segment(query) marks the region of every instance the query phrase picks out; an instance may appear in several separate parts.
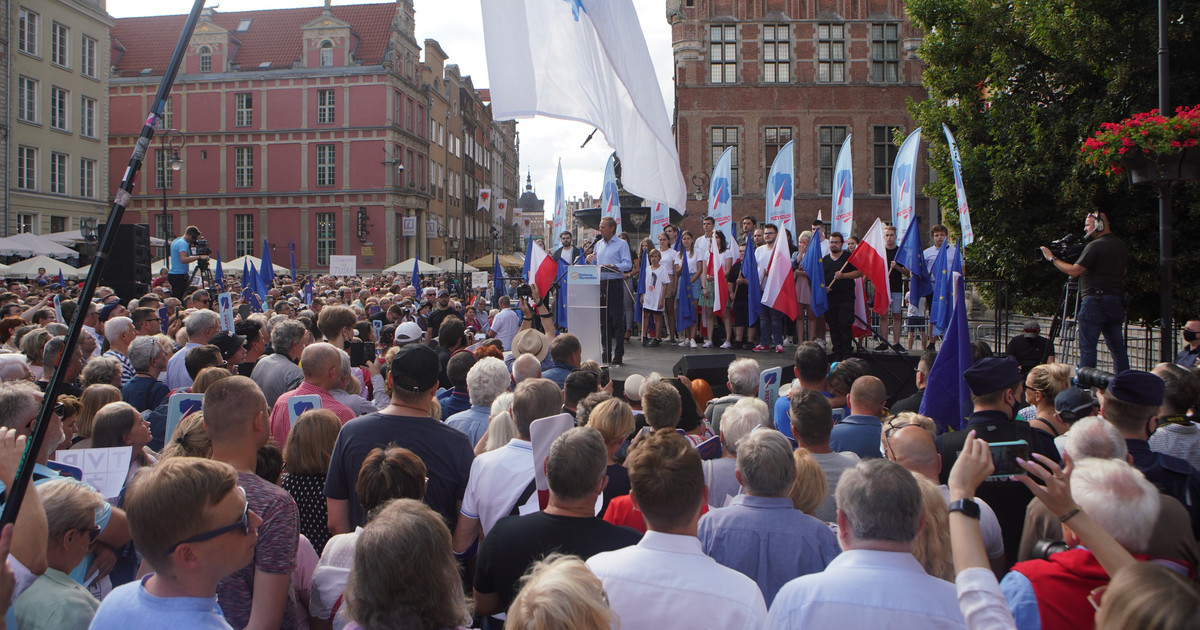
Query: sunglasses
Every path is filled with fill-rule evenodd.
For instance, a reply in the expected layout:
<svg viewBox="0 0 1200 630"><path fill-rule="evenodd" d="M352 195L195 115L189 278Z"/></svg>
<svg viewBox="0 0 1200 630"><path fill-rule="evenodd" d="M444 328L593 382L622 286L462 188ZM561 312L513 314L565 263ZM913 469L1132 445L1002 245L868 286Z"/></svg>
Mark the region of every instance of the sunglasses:
<svg viewBox="0 0 1200 630"><path fill-rule="evenodd" d="M232 524L208 531L176 543L166 550L167 555L172 554L180 545L202 542L218 537L232 531L240 530L243 536L248 536L250 530L249 523L249 506L244 488L237 487L245 504L243 511L239 519Z"/></svg>
<svg viewBox="0 0 1200 630"><path fill-rule="evenodd" d="M89 544L95 542L98 536L101 532L101 528L93 526L89 528L87 527L78 529L78 531L83 532L87 532L89 540Z"/></svg>

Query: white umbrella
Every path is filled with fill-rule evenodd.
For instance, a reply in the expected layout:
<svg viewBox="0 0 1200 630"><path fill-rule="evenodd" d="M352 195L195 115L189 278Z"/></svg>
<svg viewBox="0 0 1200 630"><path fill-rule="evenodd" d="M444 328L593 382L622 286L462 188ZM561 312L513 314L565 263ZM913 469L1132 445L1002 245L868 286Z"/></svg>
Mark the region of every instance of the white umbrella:
<svg viewBox="0 0 1200 630"><path fill-rule="evenodd" d="M44 256L39 255L21 261L9 266L2 272L5 277L22 278L30 278L35 277L39 268L45 268L49 275L54 276L61 270L65 278L77 279L83 276L79 270L63 262Z"/></svg>
<svg viewBox="0 0 1200 630"><path fill-rule="evenodd" d="M414 259L411 258L383 270L384 273L394 273L411 274L413 269ZM441 274L446 272L446 270L433 264L422 261L418 261L418 272L421 274Z"/></svg>
<svg viewBox="0 0 1200 630"><path fill-rule="evenodd" d="M242 272L244 264L247 259L254 265L255 269L261 269L262 264L262 260L256 257L247 255L222 263L223 273L227 275L231 274L240 276ZM273 270L275 275L290 274L290 269L273 263ZM211 267L215 274L215 262Z"/></svg>
<svg viewBox="0 0 1200 630"><path fill-rule="evenodd" d="M52 257L65 259L78 258L79 253L71 249L44 237L30 233L21 233L5 238L0 238L0 255L7 256L21 256L25 257L40 256Z"/></svg>
<svg viewBox="0 0 1200 630"><path fill-rule="evenodd" d="M480 271L480 269L465 263L463 263L455 259L448 259L435 264L442 269L453 272L463 271L468 272L473 272Z"/></svg>

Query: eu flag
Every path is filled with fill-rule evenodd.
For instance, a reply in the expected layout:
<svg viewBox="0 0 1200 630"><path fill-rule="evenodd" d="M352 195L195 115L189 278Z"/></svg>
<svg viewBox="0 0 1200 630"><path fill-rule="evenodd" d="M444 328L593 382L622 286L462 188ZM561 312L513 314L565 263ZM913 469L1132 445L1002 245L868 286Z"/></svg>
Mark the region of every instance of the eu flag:
<svg viewBox="0 0 1200 630"><path fill-rule="evenodd" d="M810 279L811 291L811 307L815 317L820 317L825 313L828 307L828 296L825 281L824 266L821 261L822 255L822 234L818 229L814 234L809 244L801 263L801 267Z"/></svg>
<svg viewBox="0 0 1200 630"><path fill-rule="evenodd" d="M931 312L931 321L935 335L943 335L948 328L953 315L952 306L954 283L953 274L962 272L962 266L959 247L950 245L948 240L943 242L943 246L934 262L932 271L934 284Z"/></svg>
<svg viewBox="0 0 1200 630"><path fill-rule="evenodd" d="M648 250L643 250L640 258L639 269L636 291L636 300L634 306L634 319L635 323L641 324L643 320L642 302L645 291L645 284L646 274L649 268L648 255ZM643 337L645 337L645 331L643 331Z"/></svg>
<svg viewBox="0 0 1200 630"><path fill-rule="evenodd" d="M260 286L260 295L265 295L272 288L274 279L273 264L271 260L270 251L267 240L264 238L262 252L262 265L259 270Z"/></svg>
<svg viewBox="0 0 1200 630"><path fill-rule="evenodd" d="M419 267L419 263L418 259L414 256L413 270L410 279L410 285L419 291L420 287Z"/></svg>
<svg viewBox="0 0 1200 630"><path fill-rule="evenodd" d="M919 222L919 217L915 217L903 237L895 258L896 263L910 272L910 280L909 303L916 305L920 299L929 295L934 291L929 271L924 261Z"/></svg>
<svg viewBox="0 0 1200 630"><path fill-rule="evenodd" d="M741 273L747 281L748 318L747 325L752 326L757 322L762 312L763 306L761 302L762 297L755 247L753 247L753 239L748 238L742 262Z"/></svg>
<svg viewBox="0 0 1200 630"><path fill-rule="evenodd" d="M493 279L493 288L494 292L493 299L493 308L499 308L499 298L505 294L504 278L498 257L494 257Z"/></svg>
<svg viewBox="0 0 1200 630"><path fill-rule="evenodd" d="M677 283L676 308L676 331L681 331L695 324L697 319L695 304L692 300L692 283L688 260L686 252L681 252L681 269L679 279Z"/></svg>
<svg viewBox="0 0 1200 630"><path fill-rule="evenodd" d="M950 283L954 290L952 314L944 340L929 374L925 393L918 412L934 420L939 434L951 430L962 430L973 409L969 388L961 375L974 364L965 299L965 287L961 274L951 272L953 279Z"/></svg>

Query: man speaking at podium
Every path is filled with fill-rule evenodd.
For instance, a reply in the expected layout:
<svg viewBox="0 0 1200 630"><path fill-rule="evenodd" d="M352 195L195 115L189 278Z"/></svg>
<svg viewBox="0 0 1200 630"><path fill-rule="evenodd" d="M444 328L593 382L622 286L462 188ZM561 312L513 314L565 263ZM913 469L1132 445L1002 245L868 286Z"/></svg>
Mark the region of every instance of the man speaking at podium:
<svg viewBox="0 0 1200 630"><path fill-rule="evenodd" d="M586 259L588 263L601 266L601 297L606 306L603 328L604 338L603 342L605 362L614 365L621 365L623 360L625 315L623 306L625 286L623 280L623 274L633 268L628 244L622 239L615 237L617 225L613 217L603 217L599 224L600 233L593 245L593 251ZM612 346L616 344L615 353Z"/></svg>

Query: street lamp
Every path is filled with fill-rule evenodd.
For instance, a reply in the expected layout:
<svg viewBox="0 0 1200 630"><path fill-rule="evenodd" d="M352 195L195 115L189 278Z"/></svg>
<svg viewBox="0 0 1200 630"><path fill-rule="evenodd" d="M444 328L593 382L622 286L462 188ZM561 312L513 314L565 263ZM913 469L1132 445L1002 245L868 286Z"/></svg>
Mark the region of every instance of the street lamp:
<svg viewBox="0 0 1200 630"><path fill-rule="evenodd" d="M161 236L164 242L164 259L169 251L170 241L172 237L170 227L168 222L167 193L169 186L168 175L165 170L168 166L172 171L180 171L184 163L180 156L180 151L186 144L186 138L180 130L170 128L159 131L160 137L160 155L164 156L155 167L163 169L161 182L162 196L161 231ZM170 155L169 161L165 156Z"/></svg>
<svg viewBox="0 0 1200 630"><path fill-rule="evenodd" d="M699 171L691 175L691 181L696 187L693 193L693 198L697 201L701 201L705 200L709 177L706 173Z"/></svg>

